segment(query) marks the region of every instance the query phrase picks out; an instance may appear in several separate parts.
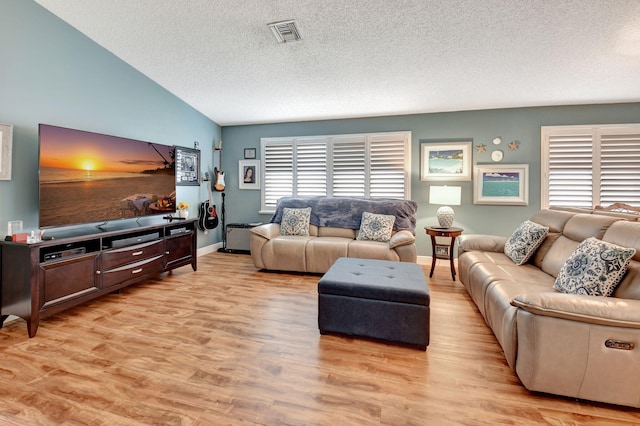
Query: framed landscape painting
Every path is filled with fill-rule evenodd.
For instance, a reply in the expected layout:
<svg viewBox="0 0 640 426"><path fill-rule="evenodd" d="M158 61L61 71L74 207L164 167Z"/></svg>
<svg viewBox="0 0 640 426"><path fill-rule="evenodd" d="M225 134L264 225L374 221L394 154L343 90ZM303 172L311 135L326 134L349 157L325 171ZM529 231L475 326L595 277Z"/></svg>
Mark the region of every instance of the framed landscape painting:
<svg viewBox="0 0 640 426"><path fill-rule="evenodd" d="M421 143L421 153L420 158L421 162L420 171L420 181L466 181L471 180L471 168L472 160L471 141L465 141L463 142L429 143Z"/></svg>
<svg viewBox="0 0 640 426"><path fill-rule="evenodd" d="M501 205L528 205L528 174L529 164L505 164L503 165L478 165L474 167L474 177L473 204Z"/></svg>

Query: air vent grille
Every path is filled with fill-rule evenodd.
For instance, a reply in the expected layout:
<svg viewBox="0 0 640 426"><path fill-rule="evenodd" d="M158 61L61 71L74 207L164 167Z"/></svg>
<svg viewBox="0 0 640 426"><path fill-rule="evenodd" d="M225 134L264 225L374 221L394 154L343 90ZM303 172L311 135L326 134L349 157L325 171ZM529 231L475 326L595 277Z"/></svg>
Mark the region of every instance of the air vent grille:
<svg viewBox="0 0 640 426"><path fill-rule="evenodd" d="M294 20L289 20L287 21L276 22L268 24L269 27L279 43L287 43L301 40L301 37Z"/></svg>

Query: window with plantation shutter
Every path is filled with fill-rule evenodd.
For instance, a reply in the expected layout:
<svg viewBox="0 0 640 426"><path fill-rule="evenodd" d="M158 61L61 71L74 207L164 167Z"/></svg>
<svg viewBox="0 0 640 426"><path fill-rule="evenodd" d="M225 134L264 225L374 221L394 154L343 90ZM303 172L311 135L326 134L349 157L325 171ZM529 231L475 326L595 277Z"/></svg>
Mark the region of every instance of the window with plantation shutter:
<svg viewBox="0 0 640 426"><path fill-rule="evenodd" d="M607 206L617 202L640 207L640 124L624 125L576 126L546 126L541 129L542 164L541 201L542 209L554 206L567 206L589 208L600 205Z"/></svg>
<svg viewBox="0 0 640 426"><path fill-rule="evenodd" d="M274 211L279 198L286 196L298 196L302 197L325 196L408 199L410 195L409 186L410 144L411 132L391 132L385 133L281 138L262 138L261 143L263 180L261 211L266 213Z"/></svg>

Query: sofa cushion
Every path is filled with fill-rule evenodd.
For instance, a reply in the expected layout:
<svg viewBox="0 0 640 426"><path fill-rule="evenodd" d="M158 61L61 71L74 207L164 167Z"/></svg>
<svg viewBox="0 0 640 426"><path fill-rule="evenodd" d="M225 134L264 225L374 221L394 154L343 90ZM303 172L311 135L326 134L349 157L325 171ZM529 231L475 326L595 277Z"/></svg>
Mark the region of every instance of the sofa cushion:
<svg viewBox="0 0 640 426"><path fill-rule="evenodd" d="M611 296L623 276L632 257L636 252L635 248L626 248L591 237L580 243L573 254L567 260L558 275L554 284L554 288L564 293L598 296Z"/></svg>
<svg viewBox="0 0 640 426"><path fill-rule="evenodd" d="M391 215L376 214L368 212L363 212L360 230L357 236L357 240L369 240L374 241L387 242L390 240L393 229L393 225L395 221L395 216Z"/></svg>
<svg viewBox="0 0 640 426"><path fill-rule="evenodd" d="M310 206L306 208L284 208L280 229L281 235L300 236L309 236L309 225L311 210Z"/></svg>
<svg viewBox="0 0 640 426"><path fill-rule="evenodd" d="M550 228L531 221L527 220L519 226L505 243L504 252L516 265L521 265L527 262L544 240Z"/></svg>

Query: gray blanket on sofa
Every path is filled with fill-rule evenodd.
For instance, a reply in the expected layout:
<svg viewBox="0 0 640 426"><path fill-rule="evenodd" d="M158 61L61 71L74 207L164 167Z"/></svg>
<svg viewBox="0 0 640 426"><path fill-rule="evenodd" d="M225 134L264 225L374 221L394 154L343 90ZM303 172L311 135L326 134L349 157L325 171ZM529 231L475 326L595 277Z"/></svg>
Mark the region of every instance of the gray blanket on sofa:
<svg viewBox="0 0 640 426"><path fill-rule="evenodd" d="M394 231L407 230L415 234L417 203L410 200L384 199L372 199L337 197L315 197L311 198L283 197L278 202L275 213L271 219L271 223L281 223L284 208L300 208L311 207L310 223L317 226L324 226L356 229L360 228L362 213L366 212L397 216L393 227Z"/></svg>

